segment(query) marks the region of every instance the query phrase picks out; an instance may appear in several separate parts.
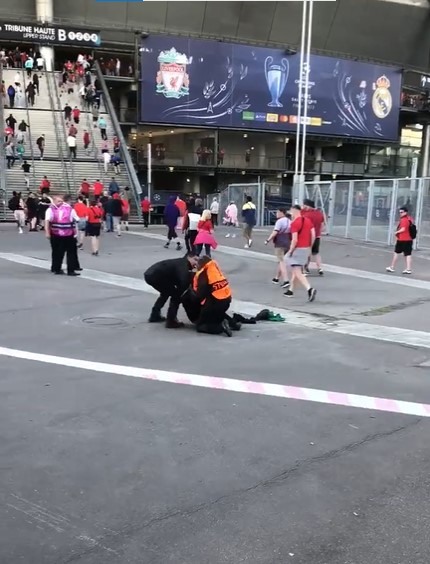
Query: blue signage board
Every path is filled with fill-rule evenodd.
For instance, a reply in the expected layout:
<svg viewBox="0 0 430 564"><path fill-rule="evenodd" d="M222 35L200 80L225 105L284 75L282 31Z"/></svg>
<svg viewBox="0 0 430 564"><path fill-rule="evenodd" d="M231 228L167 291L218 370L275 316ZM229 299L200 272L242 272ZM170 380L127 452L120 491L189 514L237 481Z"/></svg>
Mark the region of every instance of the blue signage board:
<svg viewBox="0 0 430 564"><path fill-rule="evenodd" d="M151 35L141 41L141 121L151 123L238 128L287 132L295 131L297 126L300 56L283 50L173 36ZM342 59L312 55L308 71L309 83L307 128L310 134L385 140L397 140L402 74L401 69Z"/></svg>

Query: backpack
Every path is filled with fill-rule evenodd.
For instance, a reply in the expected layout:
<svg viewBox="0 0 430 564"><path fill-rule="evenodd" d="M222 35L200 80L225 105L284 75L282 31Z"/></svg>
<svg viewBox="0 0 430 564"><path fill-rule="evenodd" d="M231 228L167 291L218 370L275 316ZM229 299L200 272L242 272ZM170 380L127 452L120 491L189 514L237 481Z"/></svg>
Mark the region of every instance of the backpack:
<svg viewBox="0 0 430 564"><path fill-rule="evenodd" d="M16 197L13 197L9 199L8 204L8 208L12 211L16 211L18 208L17 201Z"/></svg>
<svg viewBox="0 0 430 564"><path fill-rule="evenodd" d="M417 228L415 224L414 224L411 219L409 222L409 234L413 241L414 240L415 240L417 236Z"/></svg>

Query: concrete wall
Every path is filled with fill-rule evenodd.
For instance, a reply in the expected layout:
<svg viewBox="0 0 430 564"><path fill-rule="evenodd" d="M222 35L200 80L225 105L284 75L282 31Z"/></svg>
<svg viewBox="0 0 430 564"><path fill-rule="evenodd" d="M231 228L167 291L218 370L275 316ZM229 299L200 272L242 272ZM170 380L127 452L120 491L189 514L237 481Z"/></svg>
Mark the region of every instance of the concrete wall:
<svg viewBox="0 0 430 564"><path fill-rule="evenodd" d="M135 30L172 32L241 40L248 42L276 43L297 47L300 38L301 4L296 2L174 2L110 3L98 3L93 0L75 0L71 2L55 1L55 17L65 21L101 28L105 26ZM427 2L407 4L405 0L401 2L391 2L384 0L338 0L334 3L321 2L315 4L315 21L312 46L317 50L341 53L362 58L386 61L429 70L430 35L427 31L430 23L430 7ZM0 4L0 18L16 19L34 15L34 0L3 0ZM133 32L105 31L102 39L133 44L134 36Z"/></svg>

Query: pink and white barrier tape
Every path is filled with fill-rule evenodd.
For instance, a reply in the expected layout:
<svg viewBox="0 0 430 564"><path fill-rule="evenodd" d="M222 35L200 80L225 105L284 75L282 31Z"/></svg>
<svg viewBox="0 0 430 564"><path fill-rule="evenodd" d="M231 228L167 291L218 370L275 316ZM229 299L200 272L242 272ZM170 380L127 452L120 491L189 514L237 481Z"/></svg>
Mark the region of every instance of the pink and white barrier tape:
<svg viewBox="0 0 430 564"><path fill-rule="evenodd" d="M15 358L110 374L114 374L166 383L179 384L211 389L297 400L365 409L423 417L430 417L430 405L405 401L307 388L253 381L188 374L103 363L36 353L0 347L0 355Z"/></svg>

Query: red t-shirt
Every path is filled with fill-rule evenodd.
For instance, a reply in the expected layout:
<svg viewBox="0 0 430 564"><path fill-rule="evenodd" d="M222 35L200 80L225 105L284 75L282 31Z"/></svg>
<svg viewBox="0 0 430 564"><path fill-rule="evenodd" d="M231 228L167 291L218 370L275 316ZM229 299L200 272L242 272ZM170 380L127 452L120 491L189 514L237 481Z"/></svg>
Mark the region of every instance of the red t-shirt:
<svg viewBox="0 0 430 564"><path fill-rule="evenodd" d="M409 229L410 222L414 222L410 216L406 215L400 219L397 229L401 229L403 228L406 230L396 235L398 241L412 241L412 237L410 236Z"/></svg>
<svg viewBox="0 0 430 564"><path fill-rule="evenodd" d="M81 186L80 191L84 194L89 194L90 189L90 185L89 183L84 181L84 182L81 183Z"/></svg>
<svg viewBox="0 0 430 564"><path fill-rule="evenodd" d="M147 213L150 211L151 204L149 200L142 200L141 202L141 206L142 212Z"/></svg>
<svg viewBox="0 0 430 564"><path fill-rule="evenodd" d="M186 209L186 204L182 199L181 201L180 199L176 201L175 204L178 208L180 213L181 218L182 217L185 215Z"/></svg>
<svg viewBox="0 0 430 564"><path fill-rule="evenodd" d="M298 237L297 241L296 248L306 248L311 247L312 241L312 236L311 231L313 227L312 222L306 217L301 216L295 219L291 224L290 228L291 234L298 233Z"/></svg>
<svg viewBox="0 0 430 564"><path fill-rule="evenodd" d="M88 216L88 208L85 204L81 202L77 202L74 206L74 209L79 218L84 218Z"/></svg>
<svg viewBox="0 0 430 564"><path fill-rule="evenodd" d="M302 211L302 216L308 218L311 222L315 230L315 237L318 238L321 236L322 225L324 224L324 215L320 210L316 209L311 209Z"/></svg>
<svg viewBox="0 0 430 564"><path fill-rule="evenodd" d="M85 132L83 135L83 143L85 144L89 144L90 142L90 136L88 132Z"/></svg>
<svg viewBox="0 0 430 564"><path fill-rule="evenodd" d="M80 112L79 108L74 108L72 111L73 117L79 118L78 117L80 116Z"/></svg>
<svg viewBox="0 0 430 564"><path fill-rule="evenodd" d="M103 211L100 207L96 206L91 206L88 210L88 223L94 223L98 224L102 222L101 221L103 215Z"/></svg>
<svg viewBox="0 0 430 564"><path fill-rule="evenodd" d="M212 222L209 220L204 221L200 220L198 223L198 227L197 225L198 230L202 230L204 231L211 232L213 228Z"/></svg>
<svg viewBox="0 0 430 564"><path fill-rule="evenodd" d="M103 184L99 182L95 182L93 185L94 196L98 196L102 195L103 191Z"/></svg>
<svg viewBox="0 0 430 564"><path fill-rule="evenodd" d="M43 179L40 184L40 188L41 190L45 188L50 188L50 181L47 179Z"/></svg>

